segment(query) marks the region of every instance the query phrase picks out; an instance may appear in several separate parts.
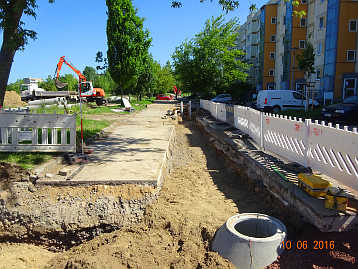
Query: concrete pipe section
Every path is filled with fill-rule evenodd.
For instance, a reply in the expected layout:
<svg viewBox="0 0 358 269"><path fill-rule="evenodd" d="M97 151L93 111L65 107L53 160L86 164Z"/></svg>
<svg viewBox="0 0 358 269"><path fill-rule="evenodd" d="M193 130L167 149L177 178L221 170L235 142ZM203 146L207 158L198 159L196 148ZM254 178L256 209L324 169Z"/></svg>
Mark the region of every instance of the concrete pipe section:
<svg viewBox="0 0 358 269"><path fill-rule="evenodd" d="M286 237L286 227L282 222L275 218L267 215L255 213L244 213L235 215L229 218L224 225L222 225L216 233L215 237L212 244L212 249L217 252L223 257L231 261L237 268L244 269L260 269L274 262L282 252L281 243Z"/></svg>

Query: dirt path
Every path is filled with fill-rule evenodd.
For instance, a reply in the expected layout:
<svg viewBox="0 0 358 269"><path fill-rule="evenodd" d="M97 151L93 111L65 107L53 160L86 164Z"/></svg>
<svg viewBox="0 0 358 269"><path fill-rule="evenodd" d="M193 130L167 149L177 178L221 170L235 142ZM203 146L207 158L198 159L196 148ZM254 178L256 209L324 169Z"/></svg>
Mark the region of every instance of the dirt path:
<svg viewBox="0 0 358 269"><path fill-rule="evenodd" d="M283 220L288 227L290 238L295 242L299 240L336 240L336 251L301 251L296 250L288 251L269 268L355 268L358 248L356 239L357 233L345 234L321 234L309 225L294 230L290 217L274 209L271 204L266 202L262 195L249 191L246 185L240 181L237 175L228 168L222 160L208 144L208 142L199 131L179 125L176 130L177 136L177 141L175 154L176 166L165 181L158 201L149 207L142 223L135 226L99 236L88 242L62 253L51 253L39 247L23 244L0 244L0 268L53 268L57 269L76 268L235 268L229 262L209 250L211 241L217 228L223 224L227 218L238 212L259 212L273 215Z"/></svg>

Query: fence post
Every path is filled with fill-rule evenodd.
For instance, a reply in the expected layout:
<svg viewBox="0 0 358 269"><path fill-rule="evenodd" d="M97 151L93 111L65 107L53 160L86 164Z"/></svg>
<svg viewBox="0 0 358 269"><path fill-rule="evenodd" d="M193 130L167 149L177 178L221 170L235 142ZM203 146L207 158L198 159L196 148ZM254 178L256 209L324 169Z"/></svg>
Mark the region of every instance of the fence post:
<svg viewBox="0 0 358 269"><path fill-rule="evenodd" d="M181 101L180 106L181 117L183 118L183 101Z"/></svg>
<svg viewBox="0 0 358 269"><path fill-rule="evenodd" d="M189 111L189 120L191 120L191 109L192 105L191 107L191 101L189 101L189 109L188 107Z"/></svg>
<svg viewBox="0 0 358 269"><path fill-rule="evenodd" d="M260 144L261 150L264 150L264 135L263 124L263 120L264 116L263 118L264 113L262 112L260 112Z"/></svg>
<svg viewBox="0 0 358 269"><path fill-rule="evenodd" d="M305 159L304 161L305 165L303 166L308 167L309 167L309 155L308 157L309 148L310 144L309 146L310 127L312 122L311 119L306 119L305 122L306 131L305 136Z"/></svg>
<svg viewBox="0 0 358 269"><path fill-rule="evenodd" d="M218 117L218 108L217 103L214 102L215 106L215 118L217 121Z"/></svg>

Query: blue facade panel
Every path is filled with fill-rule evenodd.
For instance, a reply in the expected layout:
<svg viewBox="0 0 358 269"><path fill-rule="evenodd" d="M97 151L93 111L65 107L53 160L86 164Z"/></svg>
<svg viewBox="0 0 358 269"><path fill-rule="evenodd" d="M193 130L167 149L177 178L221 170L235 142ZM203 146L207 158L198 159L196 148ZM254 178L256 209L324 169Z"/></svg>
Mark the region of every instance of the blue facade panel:
<svg viewBox="0 0 358 269"><path fill-rule="evenodd" d="M339 0L328 0L327 8L326 25L325 55L324 62L324 69L322 83L321 81L320 95L323 96L323 92L330 92L334 91L335 76L336 68L337 41L338 37L339 12Z"/></svg>

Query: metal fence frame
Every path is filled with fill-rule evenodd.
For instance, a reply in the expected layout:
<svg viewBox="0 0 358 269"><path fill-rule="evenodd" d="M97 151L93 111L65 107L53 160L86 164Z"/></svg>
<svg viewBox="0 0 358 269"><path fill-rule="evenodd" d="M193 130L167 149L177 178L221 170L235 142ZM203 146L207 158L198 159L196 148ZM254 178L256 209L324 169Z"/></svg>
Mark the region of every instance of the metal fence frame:
<svg viewBox="0 0 358 269"><path fill-rule="evenodd" d="M15 112L0 112L0 152L76 152L76 115L44 114L14 113Z"/></svg>
<svg viewBox="0 0 358 269"><path fill-rule="evenodd" d="M223 116L223 108L226 108L226 116L233 110L229 106L205 100L200 100L200 107L211 112L211 114L214 118L228 123L250 136L253 140L261 149L278 155L288 160L319 171L352 188L358 191L358 133L355 127L351 132L345 125L342 130L339 125L334 126L330 123L321 122L320 124L309 119L304 121L300 118L283 116L269 113L265 113L251 108L242 106L234 106L234 123Z"/></svg>

